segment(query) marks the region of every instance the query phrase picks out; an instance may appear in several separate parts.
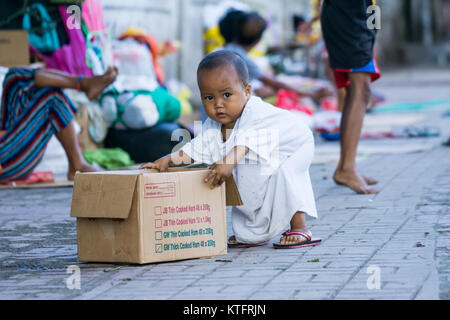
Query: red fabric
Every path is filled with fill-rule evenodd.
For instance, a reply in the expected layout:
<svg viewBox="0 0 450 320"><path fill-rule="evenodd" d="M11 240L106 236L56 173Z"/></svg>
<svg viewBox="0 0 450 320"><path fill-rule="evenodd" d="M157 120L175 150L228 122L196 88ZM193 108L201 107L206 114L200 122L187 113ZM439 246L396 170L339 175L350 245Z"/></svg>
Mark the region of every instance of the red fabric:
<svg viewBox="0 0 450 320"><path fill-rule="evenodd" d="M159 65L158 60L158 56L160 55L159 46L156 40L152 36L148 35L122 35L117 39L121 40L129 38L135 39L135 40L148 46L152 55L154 69L157 77L158 83L163 84L165 79L164 72L161 66Z"/></svg>
<svg viewBox="0 0 450 320"><path fill-rule="evenodd" d="M309 115L313 115L314 111L312 111L309 107L305 105L300 102L300 98L296 92L280 89L277 94L277 98L275 104L275 106L286 110L293 110L301 112L303 112Z"/></svg>
<svg viewBox="0 0 450 320"><path fill-rule="evenodd" d="M32 184L40 182L55 182L53 172L49 171L44 171L40 172L33 172L29 177L24 180L21 180L11 181L4 184L10 185L14 184L17 185Z"/></svg>
<svg viewBox="0 0 450 320"><path fill-rule="evenodd" d="M338 106L337 102L335 98L323 98L325 99L321 99L320 104L321 104L321 108L322 110L331 111L338 111Z"/></svg>

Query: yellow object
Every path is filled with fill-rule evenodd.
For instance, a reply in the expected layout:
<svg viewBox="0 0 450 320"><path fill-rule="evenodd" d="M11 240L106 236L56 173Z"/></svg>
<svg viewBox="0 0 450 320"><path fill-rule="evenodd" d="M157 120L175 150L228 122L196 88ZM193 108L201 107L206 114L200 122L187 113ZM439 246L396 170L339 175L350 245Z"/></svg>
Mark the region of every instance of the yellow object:
<svg viewBox="0 0 450 320"><path fill-rule="evenodd" d="M147 31L145 29L137 27L128 27L124 33L123 32L123 36L144 36L148 35Z"/></svg>
<svg viewBox="0 0 450 320"><path fill-rule="evenodd" d="M217 48L225 45L225 40L222 35L221 35L219 26L215 26L217 27L211 28L209 29L204 32L204 45L205 53L207 54L211 52Z"/></svg>
<svg viewBox="0 0 450 320"><path fill-rule="evenodd" d="M192 94L190 90L188 88L184 88L178 93L177 97L180 101L181 105L181 115L190 114L193 112L193 108L189 100Z"/></svg>

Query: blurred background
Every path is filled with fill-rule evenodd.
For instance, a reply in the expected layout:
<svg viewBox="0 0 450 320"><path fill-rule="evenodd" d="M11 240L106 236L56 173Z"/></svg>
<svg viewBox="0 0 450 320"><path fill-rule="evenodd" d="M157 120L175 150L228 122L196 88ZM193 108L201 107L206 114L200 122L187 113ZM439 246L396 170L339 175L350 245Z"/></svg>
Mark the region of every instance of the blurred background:
<svg viewBox="0 0 450 320"><path fill-rule="evenodd" d="M80 139L84 151L102 148L120 147L128 152L134 162L152 161L171 150L178 140L143 155L141 145L150 141L158 147L162 141L171 140L171 133L178 128L184 128L194 135L193 122L204 118L196 80L196 67L204 55L226 44L218 26L220 21L230 9L258 12L268 24L262 39L249 55L264 72L305 90L315 90L326 85L333 91L333 81L324 62L324 48L319 21L311 22L317 15L317 0L127 0L93 0L77 1L55 0L2 0L0 6L0 62L4 75L8 67L33 63L82 75L100 74L111 64L119 65L120 78L115 82L115 92L127 93L142 89L154 93L156 88L163 88L170 97L160 106L158 98L138 99L126 109L135 111L124 127L117 123L117 105L109 96L95 103L89 103L74 92L67 92L81 111L78 120L81 127ZM415 145L407 150L420 150L447 138L450 100L450 0L380 0L375 3L381 8L381 28L378 32L375 54L383 76L372 87L372 98L362 135L370 141L361 141L360 156L374 153L398 151L404 141L392 138L415 137ZM266 100L279 107L301 112L318 137L316 162L337 162L340 116L336 96L320 99L302 99L278 92L276 96ZM144 116L143 108L155 100L159 114L155 121L146 119L142 125L137 125L136 114ZM12 31L27 30L25 36Z"/></svg>
<svg viewBox="0 0 450 320"><path fill-rule="evenodd" d="M215 27L221 15L230 7L246 7L259 12L269 23L268 31L264 35L264 47L285 45L295 40L294 15L301 16L305 19L311 18L315 13L314 6L316 1L306 0L244 0L240 1L212 0L132 0L128 1L116 0L102 0L103 16L107 28L113 38L122 34L130 27L137 27L145 29L159 42L170 40L178 40L181 44L180 50L163 61L164 70L168 78L177 78L195 91L195 70L205 51L205 32ZM423 64L438 65L442 67L448 66L450 62L450 0L398 0L394 1L380 0L377 4L382 8L382 22L377 42L378 60L381 67L388 67ZM0 29L22 29L23 15L15 15L22 7L24 0L3 0L1 4L0 17ZM53 1L49 0L31 1L27 3L39 2L48 6L50 15L56 11L54 3L77 3L77 1Z"/></svg>

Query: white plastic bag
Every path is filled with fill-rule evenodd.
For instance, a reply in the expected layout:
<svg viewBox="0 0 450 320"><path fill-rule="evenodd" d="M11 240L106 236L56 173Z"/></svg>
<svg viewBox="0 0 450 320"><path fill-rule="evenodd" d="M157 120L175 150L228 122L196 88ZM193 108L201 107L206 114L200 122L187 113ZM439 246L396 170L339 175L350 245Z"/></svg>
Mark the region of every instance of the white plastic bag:
<svg viewBox="0 0 450 320"><path fill-rule="evenodd" d="M112 127L120 130L133 129L137 130L152 127L158 122L160 116L157 107L150 94L146 94L133 92L128 92L121 94L116 98L112 96L105 96L102 100L103 117L107 122L109 127Z"/></svg>

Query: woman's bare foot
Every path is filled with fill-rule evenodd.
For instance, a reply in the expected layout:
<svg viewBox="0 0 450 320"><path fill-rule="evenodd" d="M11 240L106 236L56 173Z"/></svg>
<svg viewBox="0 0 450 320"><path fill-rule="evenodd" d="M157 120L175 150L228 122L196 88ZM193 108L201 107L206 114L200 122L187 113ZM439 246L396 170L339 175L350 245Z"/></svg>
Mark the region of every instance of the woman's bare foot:
<svg viewBox="0 0 450 320"><path fill-rule="evenodd" d="M360 175L355 171L346 171L337 169L334 174L333 178L336 183L340 185L344 185L348 187L354 191L359 194L374 194L379 193L379 190L369 188L368 185L377 183L376 180L366 178Z"/></svg>
<svg viewBox="0 0 450 320"><path fill-rule="evenodd" d="M99 171L94 167L85 162L81 163L81 164L74 166L70 164L69 163L69 168L68 172L67 177L69 181L73 181L75 176L76 172L94 172Z"/></svg>
<svg viewBox="0 0 450 320"><path fill-rule="evenodd" d="M313 235L311 233L306 226L305 221L306 217L304 212L296 212L291 220L290 225L290 231L293 232L298 231L303 232L309 235L309 236ZM285 245L294 244L298 244L302 242L306 242L307 240L306 238L300 235L296 234L292 235L283 235L280 239L280 244Z"/></svg>
<svg viewBox="0 0 450 320"><path fill-rule="evenodd" d="M89 100L94 100L98 98L101 94L110 84L114 82L117 77L118 73L117 67L111 67L110 65L104 75L82 78L81 83L81 91L85 92Z"/></svg>

